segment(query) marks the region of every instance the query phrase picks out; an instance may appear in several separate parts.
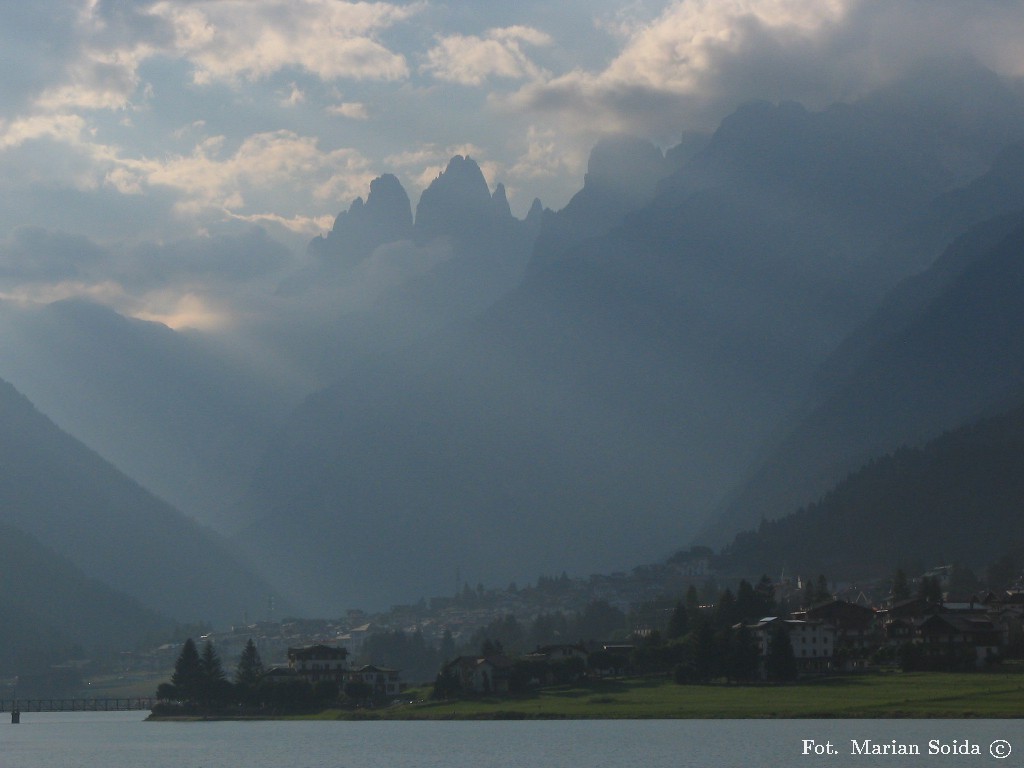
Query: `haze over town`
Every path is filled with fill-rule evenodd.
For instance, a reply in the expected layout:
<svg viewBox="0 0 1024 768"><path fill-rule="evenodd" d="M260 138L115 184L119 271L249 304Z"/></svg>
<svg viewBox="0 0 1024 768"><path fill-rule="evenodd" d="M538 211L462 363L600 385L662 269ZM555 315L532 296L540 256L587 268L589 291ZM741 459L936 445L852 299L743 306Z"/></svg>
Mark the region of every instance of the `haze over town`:
<svg viewBox="0 0 1024 768"><path fill-rule="evenodd" d="M0 106L0 378L10 423L3 523L68 560L68 565L179 621L258 614L270 594L299 615L329 615L442 593L462 579L496 585L564 571L585 576L653 562L691 544L726 545L736 533L814 502L867 459L925 441L1016 404L1015 306L975 287L1011 285L1024 137L1024 9L1010 2L785 0L476 3L211 0L121 2L44 0L3 10ZM187 585L148 565L177 558L194 564Z"/></svg>

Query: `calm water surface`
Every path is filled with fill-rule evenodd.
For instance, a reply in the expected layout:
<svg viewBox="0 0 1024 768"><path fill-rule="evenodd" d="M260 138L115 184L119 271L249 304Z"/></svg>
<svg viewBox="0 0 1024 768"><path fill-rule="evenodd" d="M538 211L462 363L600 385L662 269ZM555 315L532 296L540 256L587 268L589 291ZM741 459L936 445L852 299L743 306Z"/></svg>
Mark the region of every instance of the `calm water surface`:
<svg viewBox="0 0 1024 768"><path fill-rule="evenodd" d="M656 768L783 766L888 766L1024 766L1024 723L1019 720L989 721L809 720L719 721L387 722L262 722L144 723L145 713L24 713L20 725L11 725L6 715L0 723L0 768L360 768L476 768L482 766L498 768L621 768L626 765ZM851 754L851 741L862 743L866 738L877 744L915 744L922 753L916 756L876 756ZM928 755L931 739L942 745L978 748L982 755ZM1005 760L992 757L1009 747L1012 753ZM814 748L828 752L827 743L836 754L814 756Z"/></svg>

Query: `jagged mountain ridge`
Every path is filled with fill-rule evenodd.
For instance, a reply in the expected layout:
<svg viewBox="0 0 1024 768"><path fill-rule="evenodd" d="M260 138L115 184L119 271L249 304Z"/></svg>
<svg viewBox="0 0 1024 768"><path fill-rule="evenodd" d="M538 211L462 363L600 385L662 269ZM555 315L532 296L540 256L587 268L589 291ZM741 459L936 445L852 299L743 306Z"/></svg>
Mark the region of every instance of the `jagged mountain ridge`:
<svg viewBox="0 0 1024 768"><path fill-rule="evenodd" d="M297 366L312 370L326 386L367 360L404 347L452 322L460 322L481 312L518 283L525 269L543 215L538 200L523 221L512 216L503 186L499 183L492 194L477 162L456 154L422 194L413 217L407 208L408 198L397 179L386 174L373 181L366 204L357 202L338 218L332 231L311 241L308 250L314 263L283 281L279 292L302 301L305 296L325 295L336 308L326 321L319 319L289 336L276 337L275 345L289 354ZM273 339L278 331L267 329ZM386 196L390 203L377 202Z"/></svg>
<svg viewBox="0 0 1024 768"><path fill-rule="evenodd" d="M900 126L897 141L875 103L840 106L823 115L789 105L755 105L741 110L682 168L659 180L653 199L612 224L562 240L541 234L525 281L474 322L454 326L352 374L303 404L269 458L246 503L263 517L244 536L247 545L278 567L305 556L306 567L340 574L329 600L386 600L398 597L398 582L418 579L422 590L443 589L456 568L488 581L522 578L556 567L603 570L646 559L657 542L693 534L702 515L756 457L759 445L803 402L818 364L873 307L882 289L917 268L924 256L894 248L908 219L916 227L931 203L969 177L938 152L943 142L909 141L934 131L924 120ZM339 554L349 537L385 540L395 562L386 567L369 552ZM997 152L972 134L964 138L964 152L992 158ZM322 534L313 545L290 534L306 526ZM885 277L849 282L875 262ZM902 145L909 153L893 173L893 155ZM796 163L809 146L812 172ZM849 143L850 120L864 135Z"/></svg>

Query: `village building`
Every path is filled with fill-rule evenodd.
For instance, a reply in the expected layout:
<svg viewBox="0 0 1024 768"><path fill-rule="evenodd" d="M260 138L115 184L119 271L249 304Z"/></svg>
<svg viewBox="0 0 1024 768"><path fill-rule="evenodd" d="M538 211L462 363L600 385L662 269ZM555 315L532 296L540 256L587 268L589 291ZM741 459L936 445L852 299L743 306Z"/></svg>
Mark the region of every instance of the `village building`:
<svg viewBox="0 0 1024 768"><path fill-rule="evenodd" d="M391 696L398 695L402 689L399 670L369 665L365 665L357 669L349 670L344 673L345 684L352 683L359 683L369 686L373 696Z"/></svg>
<svg viewBox="0 0 1024 768"><path fill-rule="evenodd" d="M287 648L288 666L300 677L314 683L324 680L336 682L339 686L344 684L345 675L348 669L347 664L348 650L343 647L316 644L308 646L295 648Z"/></svg>
<svg viewBox="0 0 1024 768"><path fill-rule="evenodd" d="M488 656L460 656L445 665L444 673L453 676L464 691L480 693L508 693L513 661L506 656L497 654Z"/></svg>
<svg viewBox="0 0 1024 768"><path fill-rule="evenodd" d="M849 671L866 668L871 651L878 647L881 637L875 610L845 600L833 599L813 605L805 610L792 613L791 618L799 620L824 623L834 628L835 634L835 642L833 648L834 668Z"/></svg>
<svg viewBox="0 0 1024 768"><path fill-rule="evenodd" d="M770 653L773 634L779 622L783 622L787 628L798 672L802 674L818 674L830 671L833 666L833 657L836 639L836 629L825 621L811 620L785 619L777 617L765 617L755 624L747 625L757 645L762 675L766 674L765 663Z"/></svg>

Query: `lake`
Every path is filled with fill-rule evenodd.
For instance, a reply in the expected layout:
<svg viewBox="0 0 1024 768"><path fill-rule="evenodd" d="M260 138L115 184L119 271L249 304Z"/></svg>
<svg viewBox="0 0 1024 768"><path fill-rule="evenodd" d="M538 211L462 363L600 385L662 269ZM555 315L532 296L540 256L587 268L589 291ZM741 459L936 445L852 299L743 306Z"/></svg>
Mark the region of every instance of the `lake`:
<svg viewBox="0 0 1024 768"><path fill-rule="evenodd" d="M422 722L144 722L145 712L109 713L23 713L20 725L0 721L0 765L4 768L358 768L526 768L622 768L629 765L656 768L786 766L927 766L1020 765L1024 756L1024 729L1020 720L674 720ZM920 755L871 755L871 749L907 750L916 746ZM1005 762L992 757L1009 748L1013 752ZM930 741L939 752L929 756ZM980 755L956 753L977 751Z"/></svg>

